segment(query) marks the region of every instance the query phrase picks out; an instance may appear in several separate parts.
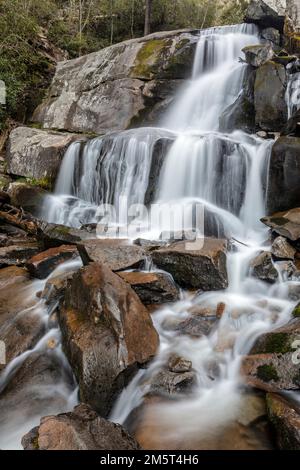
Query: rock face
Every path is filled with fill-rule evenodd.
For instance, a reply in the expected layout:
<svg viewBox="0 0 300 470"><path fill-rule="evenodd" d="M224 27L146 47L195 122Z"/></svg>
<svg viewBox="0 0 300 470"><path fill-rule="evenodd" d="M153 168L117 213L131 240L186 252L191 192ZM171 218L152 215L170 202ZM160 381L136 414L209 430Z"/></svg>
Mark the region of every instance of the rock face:
<svg viewBox="0 0 300 470"><path fill-rule="evenodd" d="M255 117L256 125L262 129L268 131L276 131L281 129L287 118L287 105L285 99L285 95L287 82L285 69L283 65L272 62L268 62L257 69L256 74L254 89Z"/></svg>
<svg viewBox="0 0 300 470"><path fill-rule="evenodd" d="M262 218L261 221L279 235L280 235L292 241L297 241L300 237L300 208L295 208L290 210L276 213L271 216Z"/></svg>
<svg viewBox="0 0 300 470"><path fill-rule="evenodd" d="M78 135L50 131L46 131L25 127L19 127L12 131L9 138L6 157L7 165L7 172L11 174L34 179L37 183L42 182L42 186L48 185L50 188L53 184L56 177L64 154L66 149L71 142L78 139Z"/></svg>
<svg viewBox="0 0 300 470"><path fill-rule="evenodd" d="M277 394L269 393L267 395L267 405L269 418L274 428L279 449L284 450L300 450L300 410L296 405L291 403L283 397Z"/></svg>
<svg viewBox="0 0 300 470"><path fill-rule="evenodd" d="M280 137L274 144L272 150L269 168L267 195L267 210L269 214L294 208L300 206L300 187L299 183L300 177L300 155L299 151L300 145L300 138L294 137Z"/></svg>
<svg viewBox="0 0 300 470"><path fill-rule="evenodd" d="M170 276L164 273L158 273L150 272L152 273L138 272L124 272L119 274L124 281L128 282L144 304L161 304L167 302L173 302L179 299L179 291Z"/></svg>
<svg viewBox="0 0 300 470"><path fill-rule="evenodd" d="M204 242L204 246L200 249L188 249L189 243L183 242L175 243L168 247L152 252L151 255L154 263L160 268L170 273L178 284L187 287L197 288L205 290L217 290L226 288L228 284L226 265L226 241L218 239L206 238Z"/></svg>
<svg viewBox="0 0 300 470"><path fill-rule="evenodd" d="M103 133L113 130L122 130L137 122L153 122L165 107L171 101L175 91L183 79L190 76L197 37L186 31L156 33L146 37L127 41L77 59L59 63L47 98L37 109L32 118L36 121L42 123L45 128L52 128L63 129L71 131Z"/></svg>
<svg viewBox="0 0 300 470"><path fill-rule="evenodd" d="M60 264L72 259L78 258L78 252L76 246L70 245L63 245L57 248L51 248L32 257L26 264L28 270L32 276L40 279L44 279L49 276L54 269Z"/></svg>
<svg viewBox="0 0 300 470"><path fill-rule="evenodd" d="M87 240L84 243L78 244L78 250L83 262L85 265L91 262L97 262L106 264L112 271L118 271L127 269L140 267L145 260L145 252L140 246L128 244L128 240L114 239L93 239Z"/></svg>
<svg viewBox="0 0 300 470"><path fill-rule="evenodd" d="M246 375L248 383L255 387L269 391L288 390L295 390L299 388L300 382L300 376L299 365L296 357L297 353L297 347L300 331L300 323L299 318L295 318L286 325L270 332L260 336L250 352L250 355L245 357L243 361L242 371Z"/></svg>
<svg viewBox="0 0 300 470"><path fill-rule="evenodd" d="M49 416L42 418L39 426L33 429L23 437L22 444L25 450L128 450L135 450L139 449L139 445L121 426L108 421L101 417L86 404L79 404L72 412L60 414L56 416Z"/></svg>
<svg viewBox="0 0 300 470"><path fill-rule="evenodd" d="M283 29L286 10L286 0L251 0L246 12L245 18L245 22L258 24L261 28L273 27L282 31Z"/></svg>
<svg viewBox="0 0 300 470"><path fill-rule="evenodd" d="M138 367L145 365L155 354L158 344L158 335L154 328L149 314L133 290L117 275L113 273L104 265L92 263L75 274L66 291L64 301L59 314L59 321L62 331L63 346L79 384L81 400L88 403L102 415L107 415L117 394L121 391Z"/></svg>
<svg viewBox="0 0 300 470"><path fill-rule="evenodd" d="M268 44L261 44L257 45L247 46L241 50L245 53L246 62L250 65L254 67L259 67L263 65L267 62L272 59L274 53L273 52L272 46Z"/></svg>
<svg viewBox="0 0 300 470"><path fill-rule="evenodd" d="M8 266L21 266L25 265L28 260L33 256L37 254L40 250L40 248L36 242L32 242L26 241L28 242L22 242L15 245L6 246L4 247L0 247L0 268Z"/></svg>

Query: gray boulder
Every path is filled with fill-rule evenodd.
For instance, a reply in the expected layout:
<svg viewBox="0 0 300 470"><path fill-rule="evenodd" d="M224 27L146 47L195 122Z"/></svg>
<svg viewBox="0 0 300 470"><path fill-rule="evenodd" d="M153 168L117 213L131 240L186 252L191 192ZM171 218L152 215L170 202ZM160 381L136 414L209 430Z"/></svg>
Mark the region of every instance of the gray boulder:
<svg viewBox="0 0 300 470"><path fill-rule="evenodd" d="M251 0L246 12L244 20L248 23L254 23L258 25L263 28L267 28L272 27L283 31L283 29L286 11L286 0Z"/></svg>
<svg viewBox="0 0 300 470"><path fill-rule="evenodd" d="M7 168L7 172L11 174L28 178L34 179L36 184L39 184L44 187L48 186L50 189L56 178L63 157L66 149L72 141L77 140L81 137L74 134L45 131L27 127L18 127L11 132L8 143L6 156Z"/></svg>
<svg viewBox="0 0 300 470"><path fill-rule="evenodd" d="M262 252L251 261L251 271L253 276L263 281L271 283L275 283L278 277L278 273L272 262L272 254L269 252Z"/></svg>
<svg viewBox="0 0 300 470"><path fill-rule="evenodd" d="M300 206L300 187L299 183L300 179L300 138L296 137L289 137L285 136L278 139L273 146L270 161L269 168L267 194L267 213L271 214L275 212L288 210Z"/></svg>
<svg viewBox="0 0 300 470"><path fill-rule="evenodd" d="M78 132L94 132L100 134L110 131L128 129L132 124L154 122L171 102L175 92L185 78L189 77L192 68L197 36L186 31L160 32L145 37L123 42L74 60L59 63L47 97L34 113L33 120L42 124L46 128L55 128Z"/></svg>
<svg viewBox="0 0 300 470"><path fill-rule="evenodd" d="M227 244L225 240L220 239L206 238L201 249L192 243L184 242L174 243L168 247L151 252L153 262L160 268L170 273L178 284L187 287L197 288L205 290L217 290L226 288L228 284L226 264L226 248Z"/></svg>
<svg viewBox="0 0 300 470"><path fill-rule="evenodd" d="M300 239L300 208L295 208L288 211L279 212L267 217L262 218L261 221L266 225L271 228L274 232L292 241L296 241Z"/></svg>
<svg viewBox="0 0 300 470"><path fill-rule="evenodd" d="M260 44L256 45L253 45L244 47L242 50L244 52L246 61L248 64L254 67L259 67L267 62L273 58L274 53L271 45L267 44Z"/></svg>

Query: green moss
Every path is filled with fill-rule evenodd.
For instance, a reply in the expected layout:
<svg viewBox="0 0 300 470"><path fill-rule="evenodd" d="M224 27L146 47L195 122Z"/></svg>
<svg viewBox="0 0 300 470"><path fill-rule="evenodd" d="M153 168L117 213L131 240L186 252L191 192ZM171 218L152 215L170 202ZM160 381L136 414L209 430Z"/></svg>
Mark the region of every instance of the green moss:
<svg viewBox="0 0 300 470"><path fill-rule="evenodd" d="M284 354L293 351L290 344L290 334L283 332L276 333L275 331L270 333L266 334L258 344L254 351L257 353L263 353L268 354L266 353Z"/></svg>
<svg viewBox="0 0 300 470"><path fill-rule="evenodd" d="M292 316L296 318L300 318L300 302L295 308L292 313Z"/></svg>
<svg viewBox="0 0 300 470"><path fill-rule="evenodd" d="M165 47L169 45L170 40L160 39L155 39L148 41L142 46L137 55L134 66L131 73L131 76L138 77L147 78L151 78L157 67L161 54Z"/></svg>
<svg viewBox="0 0 300 470"><path fill-rule="evenodd" d="M279 380L279 377L275 367L271 364L267 364L259 366L258 365L256 376L257 374L257 377L265 382L275 381L275 382Z"/></svg>
<svg viewBox="0 0 300 470"><path fill-rule="evenodd" d="M53 183L51 179L47 177L44 177L40 179L30 178L25 178L24 182L25 182L31 186L37 186L41 188L46 190L50 190L52 187L52 183Z"/></svg>

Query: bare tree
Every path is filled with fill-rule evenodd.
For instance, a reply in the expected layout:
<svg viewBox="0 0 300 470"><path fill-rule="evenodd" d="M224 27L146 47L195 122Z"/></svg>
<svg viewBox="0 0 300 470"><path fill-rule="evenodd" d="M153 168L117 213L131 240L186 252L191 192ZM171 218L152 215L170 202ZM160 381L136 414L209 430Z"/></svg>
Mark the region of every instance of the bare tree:
<svg viewBox="0 0 300 470"><path fill-rule="evenodd" d="M144 35L146 35L150 34L151 30L151 17L153 0L146 0L145 18Z"/></svg>

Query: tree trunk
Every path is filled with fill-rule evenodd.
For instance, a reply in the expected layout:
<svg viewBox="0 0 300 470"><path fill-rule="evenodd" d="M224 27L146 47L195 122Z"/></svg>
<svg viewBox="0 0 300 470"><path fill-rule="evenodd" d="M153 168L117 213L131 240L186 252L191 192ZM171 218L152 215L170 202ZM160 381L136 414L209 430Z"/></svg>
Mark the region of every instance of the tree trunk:
<svg viewBox="0 0 300 470"><path fill-rule="evenodd" d="M153 0L146 0L145 20L144 34L145 36L151 33L151 18L152 6Z"/></svg>

